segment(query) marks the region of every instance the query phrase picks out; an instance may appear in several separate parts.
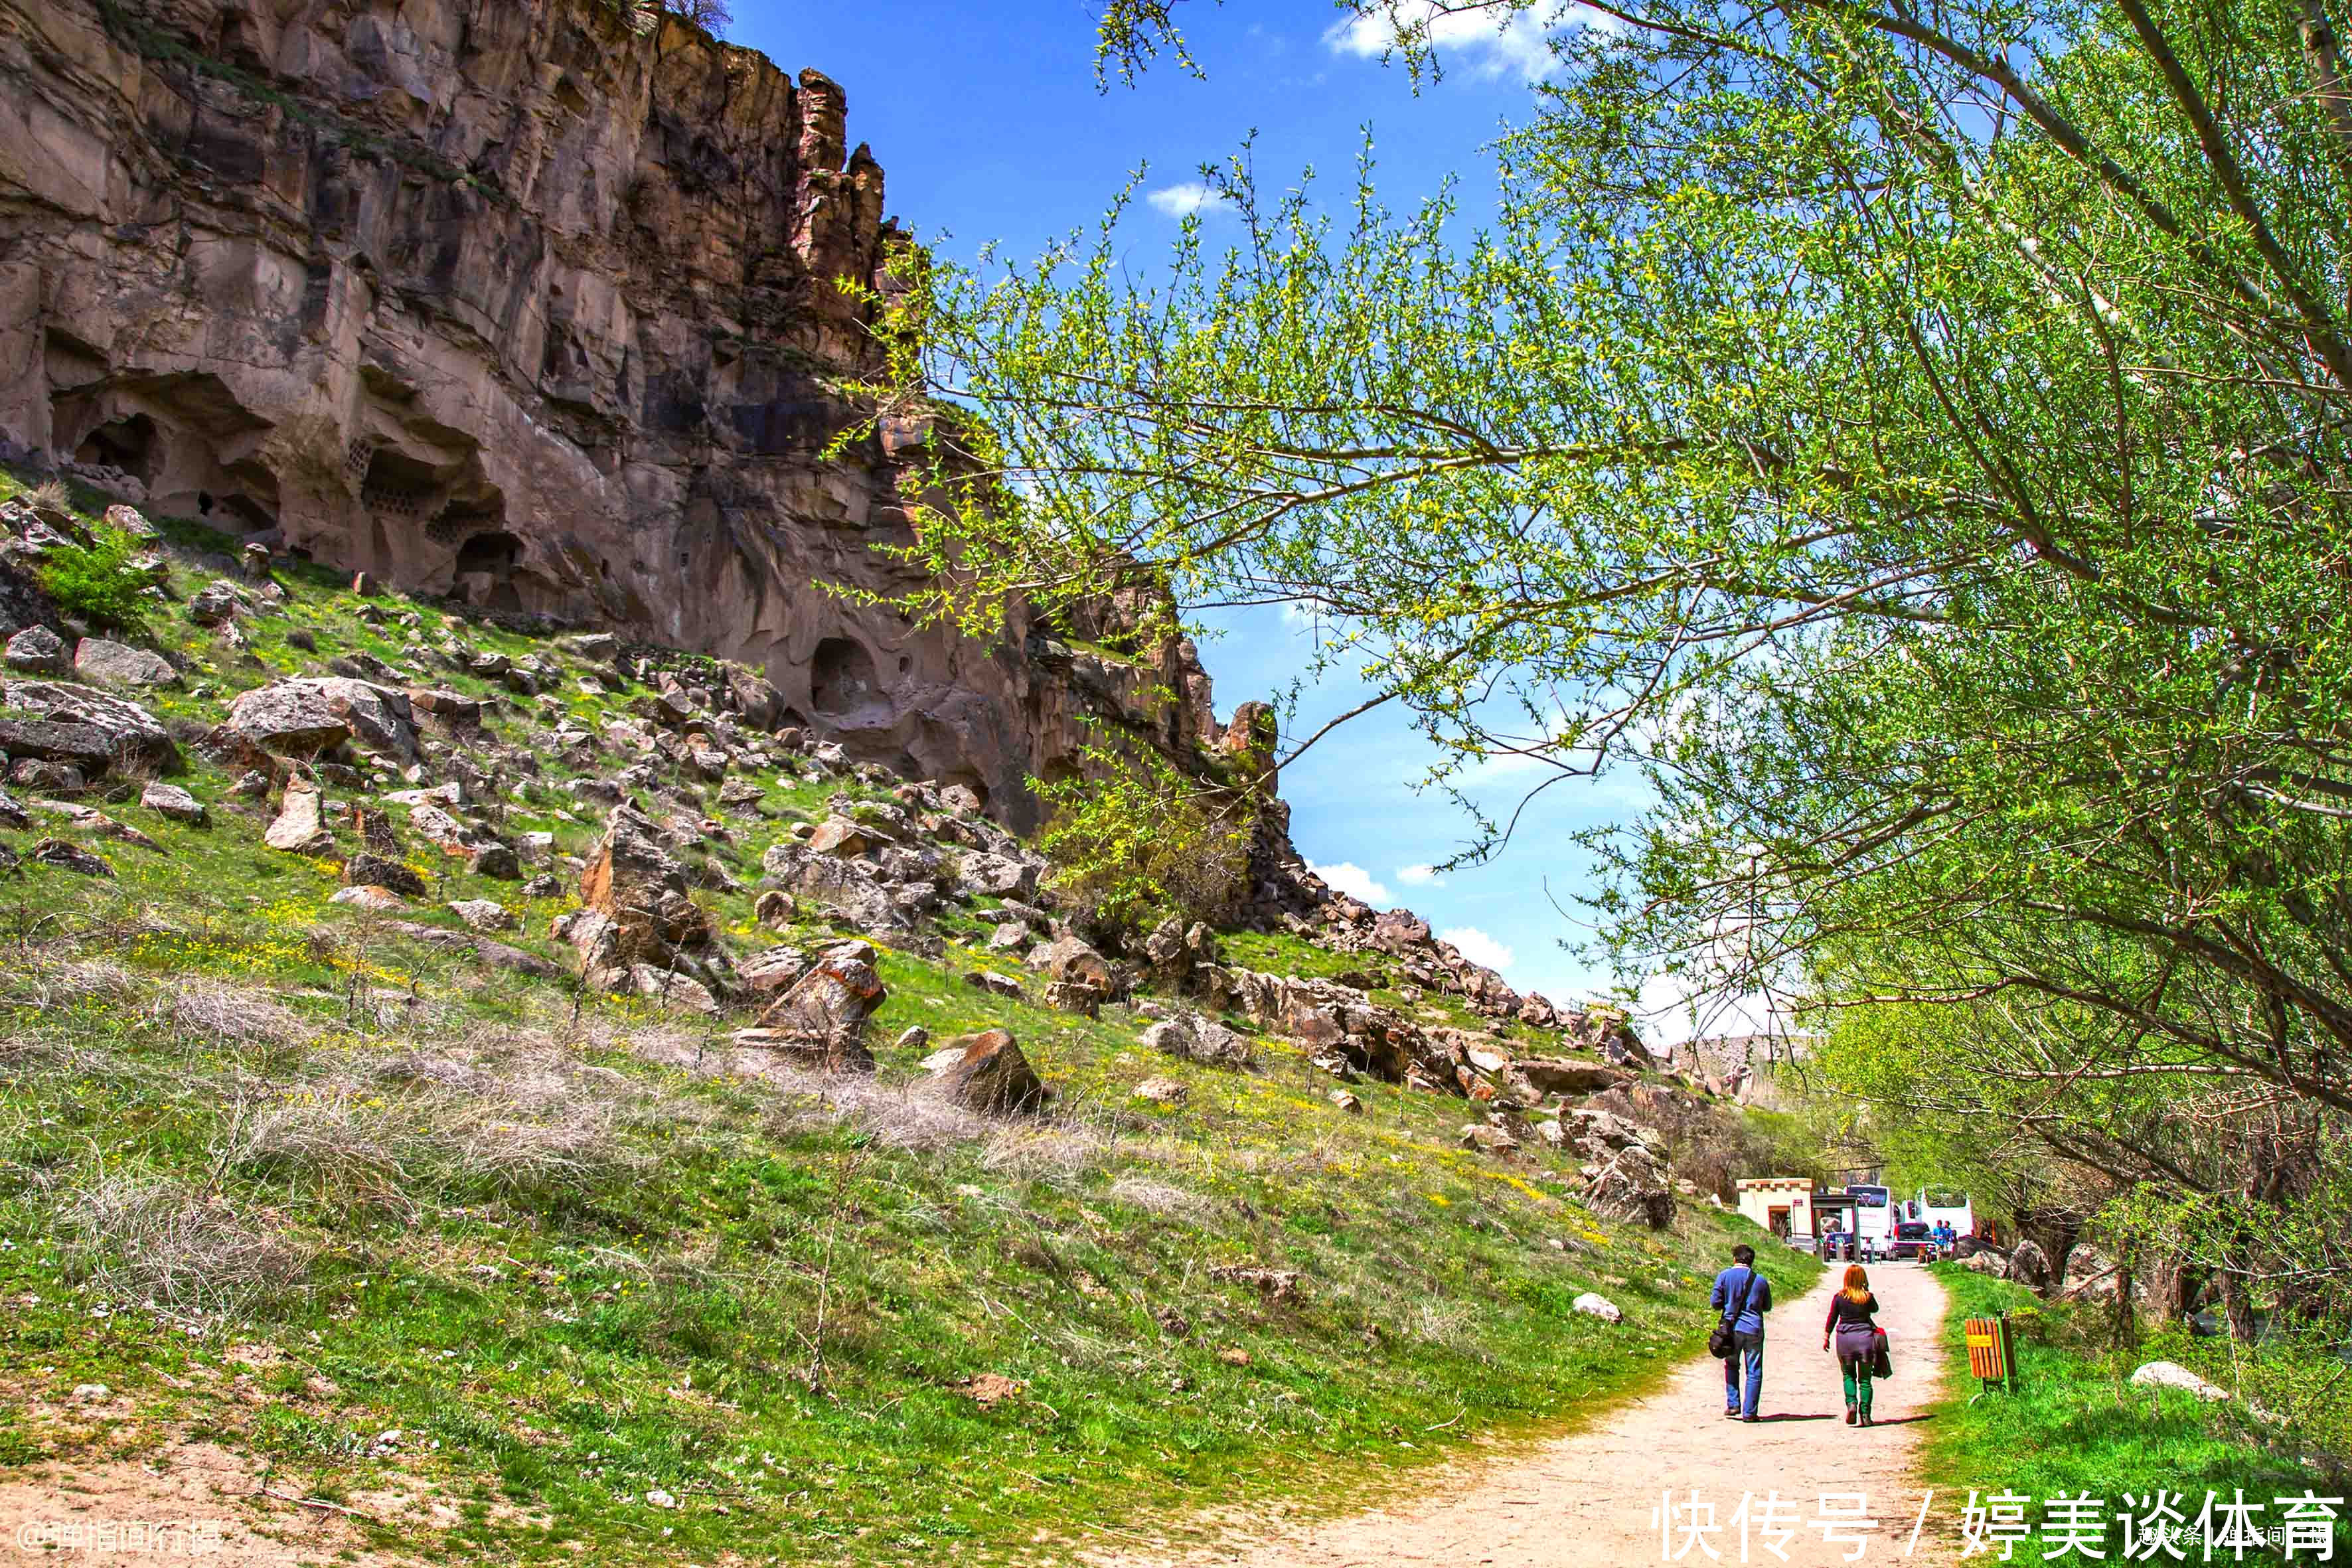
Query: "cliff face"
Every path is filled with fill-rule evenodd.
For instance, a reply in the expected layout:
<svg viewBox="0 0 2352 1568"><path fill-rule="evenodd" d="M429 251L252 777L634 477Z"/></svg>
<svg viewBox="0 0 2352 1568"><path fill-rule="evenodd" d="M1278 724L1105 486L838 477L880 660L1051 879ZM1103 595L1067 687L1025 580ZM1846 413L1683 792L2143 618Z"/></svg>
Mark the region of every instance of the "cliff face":
<svg viewBox="0 0 2352 1568"><path fill-rule="evenodd" d="M827 582L892 595L908 584L877 550L908 537L902 458L922 432L893 429L830 462L820 449L856 417L840 384L874 368L867 309L835 280L885 287L884 173L866 147L848 150L842 89L655 14L635 21L603 0L0 0L0 436L99 476L130 497L405 587L614 629L765 668L798 722L839 739L855 756L973 788L1018 827L1034 813L1022 778L1071 769L1087 713L1176 754L1218 744L1207 679L1183 642L1125 661L1073 647L1017 615L1003 647L986 647L827 593ZM1115 640L1118 612L1066 632Z"/></svg>

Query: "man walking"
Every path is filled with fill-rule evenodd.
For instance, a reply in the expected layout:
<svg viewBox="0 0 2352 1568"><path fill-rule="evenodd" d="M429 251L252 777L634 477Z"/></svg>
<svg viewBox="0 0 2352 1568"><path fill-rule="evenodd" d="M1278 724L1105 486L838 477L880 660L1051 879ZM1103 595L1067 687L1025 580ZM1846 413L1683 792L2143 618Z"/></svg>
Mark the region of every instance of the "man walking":
<svg viewBox="0 0 2352 1568"><path fill-rule="evenodd" d="M1744 1243L1733 1249L1734 1266L1720 1272L1714 1281L1710 1303L1733 1331L1734 1353L1725 1359L1726 1417L1755 1422L1759 1416L1764 1352L1763 1314L1773 1307L1769 1281L1754 1268L1755 1250Z"/></svg>

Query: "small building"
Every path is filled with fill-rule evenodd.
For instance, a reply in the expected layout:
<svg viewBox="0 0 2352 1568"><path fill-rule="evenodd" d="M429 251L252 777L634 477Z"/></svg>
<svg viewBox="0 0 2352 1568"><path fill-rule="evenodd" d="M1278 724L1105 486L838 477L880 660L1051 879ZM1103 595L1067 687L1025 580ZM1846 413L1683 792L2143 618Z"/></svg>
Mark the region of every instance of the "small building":
<svg viewBox="0 0 2352 1568"><path fill-rule="evenodd" d="M1811 1178L1793 1175L1741 1179L1737 1184L1740 1214L1783 1240L1814 1236L1816 1197Z"/></svg>

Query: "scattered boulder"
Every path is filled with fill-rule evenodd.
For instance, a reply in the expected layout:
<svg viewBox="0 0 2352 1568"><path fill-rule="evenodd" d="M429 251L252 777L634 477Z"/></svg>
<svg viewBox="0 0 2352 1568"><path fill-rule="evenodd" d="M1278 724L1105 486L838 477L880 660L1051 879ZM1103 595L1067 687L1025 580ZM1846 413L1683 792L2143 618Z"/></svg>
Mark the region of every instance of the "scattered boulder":
<svg viewBox="0 0 2352 1568"><path fill-rule="evenodd" d="M35 863L66 870L91 878L112 879L116 876L110 864L99 856L68 841L47 837L34 844L25 858Z"/></svg>
<svg viewBox="0 0 2352 1568"><path fill-rule="evenodd" d="M1598 1214L1624 1220L1640 1219L1654 1230L1664 1230L1672 1225L1676 1206L1671 1174L1663 1162L1643 1144L1634 1143L1618 1152L1591 1179L1585 1196L1587 1204Z"/></svg>
<svg viewBox="0 0 2352 1568"><path fill-rule="evenodd" d="M2043 1250L2030 1239L2021 1239L2011 1253L2009 1262L2008 1279L2032 1289L2039 1295L2048 1296L2054 1282L2053 1271Z"/></svg>
<svg viewBox="0 0 2352 1568"><path fill-rule="evenodd" d="M1013 1114L1036 1111L1051 1099L1051 1092L1040 1079L1009 1031L995 1028L960 1037L927 1060L925 1066L946 1097L967 1109L985 1114Z"/></svg>
<svg viewBox="0 0 2352 1568"><path fill-rule="evenodd" d="M146 808L170 819L192 826L203 826L208 824L207 808L185 789L160 782L150 782L142 792L141 804Z"/></svg>
<svg viewBox="0 0 2352 1568"><path fill-rule="evenodd" d="M1623 1316L1622 1310L1608 1299L1594 1292L1585 1292L1572 1299L1571 1310L1612 1324L1622 1322Z"/></svg>
<svg viewBox="0 0 2352 1568"><path fill-rule="evenodd" d="M920 1026L912 1026L903 1032L894 1043L896 1048L904 1051L919 1050L929 1045L930 1038L929 1030Z"/></svg>
<svg viewBox="0 0 2352 1568"><path fill-rule="evenodd" d="M516 917L503 906L491 900L452 900L448 906L471 929L486 932L509 931L518 926Z"/></svg>
<svg viewBox="0 0 2352 1568"><path fill-rule="evenodd" d="M1507 1070L1524 1079L1538 1099L1559 1095L1579 1097L1603 1092L1633 1081L1627 1073L1599 1061L1561 1058L1519 1058L1509 1063Z"/></svg>
<svg viewBox="0 0 2352 1568"><path fill-rule="evenodd" d="M2201 1401L2211 1402L2226 1401L2231 1397L2228 1391L2176 1363L2158 1361L2142 1364L2127 1379L2131 1386L2138 1387L2168 1388L2190 1394Z"/></svg>
<svg viewBox="0 0 2352 1568"><path fill-rule="evenodd" d="M496 839L484 839L473 845L467 854L469 872L477 877L507 881L520 881L522 875L522 865L519 854L511 846Z"/></svg>
<svg viewBox="0 0 2352 1568"><path fill-rule="evenodd" d="M1051 1008L1092 1018L1099 1017L1101 994L1091 986L1069 981L1055 980L1048 983L1044 991L1043 1001Z"/></svg>
<svg viewBox="0 0 2352 1568"><path fill-rule="evenodd" d="M2009 1264L2007 1258L1993 1250L1981 1248L1958 1258L1959 1266L1972 1272L1996 1279L2009 1278Z"/></svg>
<svg viewBox="0 0 2352 1568"><path fill-rule="evenodd" d="M982 970L976 970L965 973L965 984L971 987L1006 999L1020 1000L1024 993L1020 984L1015 978Z"/></svg>
<svg viewBox="0 0 2352 1568"><path fill-rule="evenodd" d="M190 599L186 613L189 620L196 625L210 627L228 623L243 609L243 603L234 588L225 583L216 582L195 593Z"/></svg>
<svg viewBox="0 0 2352 1568"><path fill-rule="evenodd" d="M1076 936L1066 935L1034 948L1025 960L1029 967L1045 972L1053 981L1088 989L1100 998L1110 998L1118 994L1118 979L1110 963L1101 953Z"/></svg>
<svg viewBox="0 0 2352 1568"><path fill-rule="evenodd" d="M374 886L411 898L422 899L428 892L425 879L399 861L375 853L363 852L352 856L344 864L343 881L350 887Z"/></svg>
<svg viewBox="0 0 2352 1568"><path fill-rule="evenodd" d="M982 851L962 856L958 875L959 891L965 897L992 897L1027 901L1034 897L1042 871L1040 864L1012 856Z"/></svg>
<svg viewBox="0 0 2352 1568"><path fill-rule="evenodd" d="M151 651L99 637L85 637L78 647L72 664L77 677L99 685L134 689L178 688L180 681L179 672L165 659Z"/></svg>
<svg viewBox="0 0 2352 1568"><path fill-rule="evenodd" d="M409 763L420 756L412 707L406 692L345 677L282 679L240 697L232 704L226 730L235 739L257 751L275 756L312 756L355 740Z"/></svg>
<svg viewBox="0 0 2352 1568"><path fill-rule="evenodd" d="M875 952L868 943L853 941L826 949L813 968L778 999L759 1020L759 1028L778 1037L763 1044L780 1045L821 1064L826 1070L872 1072L876 1063L864 1039L866 1024L888 994L875 966Z"/></svg>
<svg viewBox="0 0 2352 1568"><path fill-rule="evenodd" d="M26 680L9 683L5 695L7 706L38 715L35 721L0 721L0 749L16 757L28 755L78 765L95 777L119 760L131 762L159 773L177 773L184 765L177 747L158 719L133 702L77 685Z"/></svg>
<svg viewBox="0 0 2352 1568"><path fill-rule="evenodd" d="M797 910L790 897L779 889L768 889L760 894L754 904L754 917L761 925L781 926L792 923L796 918Z"/></svg>
<svg viewBox="0 0 2352 1568"><path fill-rule="evenodd" d="M359 908L369 912L388 913L402 910L408 907L405 900L390 888L374 884L356 884L341 889L329 899L331 904Z"/></svg>
<svg viewBox="0 0 2352 1568"><path fill-rule="evenodd" d="M46 626L35 625L19 631L7 641L5 661L10 669L25 674L46 677L63 677L68 673L70 663L64 640Z"/></svg>
<svg viewBox="0 0 2352 1568"><path fill-rule="evenodd" d="M1335 1088L1328 1092L1326 1098L1343 1113L1350 1115L1363 1115L1365 1107L1360 1097L1347 1089Z"/></svg>
<svg viewBox="0 0 2352 1568"><path fill-rule="evenodd" d="M1506 1127L1491 1123L1473 1123L1462 1128L1459 1137L1460 1146L1495 1154L1506 1154L1517 1152L1521 1146L1519 1140Z"/></svg>
<svg viewBox="0 0 2352 1568"><path fill-rule="evenodd" d="M481 705L478 700L464 694L446 689L409 688L406 694L414 710L430 714L454 724L466 725L478 723L481 716Z"/></svg>
<svg viewBox="0 0 2352 1568"><path fill-rule="evenodd" d="M278 814L264 835L264 843L274 850L320 857L332 850L334 841L323 826L321 798L315 785L299 776L288 780Z"/></svg>
<svg viewBox="0 0 2352 1568"><path fill-rule="evenodd" d="M763 951L741 962L737 967L737 980L746 991L758 995L772 995L789 989L808 968L808 955L797 947L782 946Z"/></svg>
<svg viewBox="0 0 2352 1568"><path fill-rule="evenodd" d="M1179 1080L1164 1077L1153 1077L1144 1080L1133 1089L1133 1098L1156 1105L1171 1108L1181 1106L1189 1097L1189 1089Z"/></svg>
<svg viewBox="0 0 2352 1568"><path fill-rule="evenodd" d="M630 966L628 975L631 986L639 996L656 1002L665 1008L679 1007L714 1017L721 1012L720 1003L700 981L686 973L641 963Z"/></svg>

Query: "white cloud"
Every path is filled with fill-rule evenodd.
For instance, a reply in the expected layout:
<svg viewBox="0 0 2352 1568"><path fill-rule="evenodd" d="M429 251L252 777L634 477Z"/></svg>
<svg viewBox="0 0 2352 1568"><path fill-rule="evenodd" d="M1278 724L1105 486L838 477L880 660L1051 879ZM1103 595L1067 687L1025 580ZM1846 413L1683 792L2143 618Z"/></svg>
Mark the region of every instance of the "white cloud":
<svg viewBox="0 0 2352 1568"><path fill-rule="evenodd" d="M1391 890L1374 879L1369 871L1350 861L1334 865L1310 865L1308 868L1338 892L1359 899L1376 908L1387 908L1393 902Z"/></svg>
<svg viewBox="0 0 2352 1568"><path fill-rule="evenodd" d="M1454 946L1468 961L1498 972L1506 970L1515 962L1515 951L1476 927L1445 929L1438 933L1440 938Z"/></svg>
<svg viewBox="0 0 2352 1568"><path fill-rule="evenodd" d="M1549 35L1561 27L1605 25L1607 19L1571 5L1561 4L1507 13L1499 23L1492 14L1480 11L1439 12L1432 0L1394 0L1368 15L1357 15L1335 24L1326 34L1326 43L1338 52L1362 58L1379 58L1395 46L1399 31L1424 26L1431 47L1457 54L1480 76L1537 81L1548 77L1556 63L1548 43Z"/></svg>
<svg viewBox="0 0 2352 1568"><path fill-rule="evenodd" d="M1178 184L1150 192L1145 198L1151 206L1169 216L1181 218L1197 214L1212 213L1231 208L1231 200L1203 182L1195 180Z"/></svg>
<svg viewBox="0 0 2352 1568"><path fill-rule="evenodd" d="M1409 886L1443 886L1444 882L1433 867L1425 864L1409 866L1398 868L1394 874L1398 881Z"/></svg>

